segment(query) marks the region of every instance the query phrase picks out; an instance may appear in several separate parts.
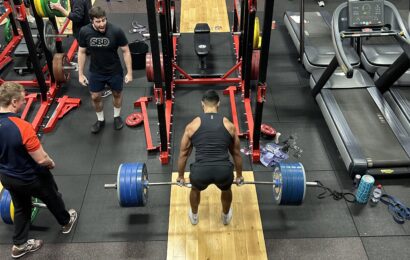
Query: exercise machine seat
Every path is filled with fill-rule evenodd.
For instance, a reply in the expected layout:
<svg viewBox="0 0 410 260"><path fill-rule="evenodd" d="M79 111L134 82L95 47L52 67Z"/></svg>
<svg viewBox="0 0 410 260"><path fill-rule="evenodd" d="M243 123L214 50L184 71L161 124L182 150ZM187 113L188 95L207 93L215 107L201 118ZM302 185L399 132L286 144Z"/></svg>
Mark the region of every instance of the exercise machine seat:
<svg viewBox="0 0 410 260"><path fill-rule="evenodd" d="M194 37L195 51L198 56L201 57L208 55L210 48L210 28L208 24L206 23L197 23L194 30L195 34Z"/></svg>

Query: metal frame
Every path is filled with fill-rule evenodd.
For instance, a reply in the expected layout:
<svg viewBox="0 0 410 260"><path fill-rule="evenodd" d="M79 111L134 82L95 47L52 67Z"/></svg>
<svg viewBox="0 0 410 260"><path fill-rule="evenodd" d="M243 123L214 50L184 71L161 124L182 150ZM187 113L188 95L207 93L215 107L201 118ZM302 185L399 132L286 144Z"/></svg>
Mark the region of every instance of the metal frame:
<svg viewBox="0 0 410 260"><path fill-rule="evenodd" d="M33 127L37 133L43 126L42 123L52 104L55 101L57 93L61 86L55 81L52 69L47 69L52 67L52 55L45 46L44 41L39 40L46 57L46 65L42 67L36 53L36 49L30 27L27 19L26 8L22 0L13 0L14 13L9 0L5 0L4 5L10 9L7 13L12 25L14 35L12 39L0 56L0 65L6 59L11 58L10 56L23 37L26 42L35 75L35 79L31 80L15 80L13 81L27 87L39 87L41 100L40 101L40 106L32 122ZM43 132L50 132L54 127L58 119L65 115L70 109L79 105L81 99L68 98L66 96L58 100L59 104L51 119L45 127ZM43 20L37 13L34 7L32 9L35 19L37 28L43 28L44 25ZM76 39L72 44L67 55L69 61L71 61L78 46ZM56 38L56 46L57 52L63 53L62 44L62 37ZM29 96L29 102L24 111L24 118L26 118L32 103L36 100ZM71 20L66 19L64 24L58 34L63 34L68 25ZM56 17L48 17L55 28L57 28ZM43 30L38 30L41 39L44 39ZM16 19L20 24L21 30L17 29ZM7 80L0 78L0 85ZM30 0L31 6L34 6L34 0ZM13 17L16 13L16 18Z"/></svg>
<svg viewBox="0 0 410 260"><path fill-rule="evenodd" d="M160 142L159 146L152 145L152 139L149 124L149 120L146 110L142 109L146 141L148 150L160 149L160 160L162 164L167 164L169 159L173 101L175 101L173 94L176 85L193 84L235 84L226 90L230 95L232 117L239 135L248 138L253 161L258 163L260 155L259 147L260 129L267 85L266 76L274 1L267 0L265 4L262 45L260 52L259 79L257 88L255 113L252 112L250 83L253 46L252 48L254 24L256 13L256 0L234 0L234 32L232 36L237 60L236 64L221 77L195 78L178 66L176 56L178 38L175 25L172 26L171 15L172 0L146 0L148 23L150 37L154 78L154 98L157 108ZM248 128L247 133L241 134L239 130L239 126L234 95L239 88L245 108ZM157 26L156 11L159 15L164 71L163 78L161 74L160 53ZM175 79L175 71L185 76L183 79ZM235 72L239 73L237 77L227 78ZM134 106L141 106L141 100L134 102ZM149 100L144 96L145 107Z"/></svg>

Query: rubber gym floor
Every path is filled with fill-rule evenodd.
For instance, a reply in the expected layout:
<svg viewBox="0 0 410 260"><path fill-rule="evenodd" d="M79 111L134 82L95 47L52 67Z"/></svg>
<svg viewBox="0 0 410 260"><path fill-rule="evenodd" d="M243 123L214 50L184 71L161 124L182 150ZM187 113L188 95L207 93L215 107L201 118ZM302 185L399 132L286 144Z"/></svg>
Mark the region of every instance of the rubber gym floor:
<svg viewBox="0 0 410 260"><path fill-rule="evenodd" d="M57 165L53 172L67 206L79 210L79 220L71 235L61 235L60 228L48 210L42 210L32 226L29 236L46 241L44 247L39 251L24 258L26 259L167 259L168 222L170 209L170 187L161 187L150 191L149 204L143 208L120 208L114 191L104 190L103 184L115 182L118 166L124 162L140 161L147 164L151 181L170 181L172 172L176 172L180 138L186 124L202 111L198 103L206 87L177 87L175 94L171 162L167 165L160 165L157 153L148 154L145 149L145 139L143 127L131 128L125 127L120 131L113 130L111 98L104 98L106 123L105 129L97 135L90 134L90 126L97 119L91 105L88 91L79 85L76 73L72 73L72 80L63 86L61 94L82 98L82 104L59 121L54 131L43 136L42 143ZM296 207L281 207L274 204L271 187L256 187L268 259L408 259L410 251L410 222L401 225L394 222L385 205L380 203L375 207L349 204L343 200L336 201L331 198L317 199L320 190L309 187L303 205ZM352 181L348 175L320 110L310 94L309 77L297 60L297 52L283 23L284 10L298 10L299 0L276 0L274 10L277 29L272 31L269 59L267 96L263 114L263 122L270 124L285 136L297 135L297 143L304 151L300 159L290 157L290 161L301 161L307 172L307 180L319 180L334 190L352 191ZM109 21L122 27L130 41L134 41L137 35L128 33L132 20L147 25L145 1L124 0L120 1L112 0L109 5L103 0L97 0L95 4L107 8ZM135 70L132 84L124 88L123 117L134 111L133 103L139 96L152 96L152 84L147 83L144 70ZM405 204L410 205L409 178L380 180L386 193L396 196ZM12 226L0 224L0 259L10 259ZM244 170L253 172L256 180L271 180L271 170L259 164L252 164L247 156L243 155ZM157 128L155 107L151 102L148 109L154 142L158 142L155 133ZM216 87L222 97L220 112L230 117L229 99L222 96L222 88ZM225 70L232 62L229 57L225 59L218 58L218 69ZM327 0L325 9L332 11L342 0ZM306 10L319 10L315 0L306 0ZM394 0L399 9L408 10L408 0ZM188 58L197 59L189 47L179 49ZM214 56L223 57L223 48L212 48ZM263 3L258 3L258 14L262 20ZM228 12L232 10L233 0L226 0ZM242 148L247 143L242 140ZM177 13L180 4L177 0ZM269 142L262 138L262 143Z"/></svg>

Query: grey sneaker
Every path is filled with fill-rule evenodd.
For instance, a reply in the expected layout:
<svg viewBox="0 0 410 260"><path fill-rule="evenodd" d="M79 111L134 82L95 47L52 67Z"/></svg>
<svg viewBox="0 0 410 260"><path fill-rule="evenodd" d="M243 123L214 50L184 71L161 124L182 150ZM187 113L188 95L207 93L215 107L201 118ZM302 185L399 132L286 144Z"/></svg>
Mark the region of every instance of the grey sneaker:
<svg viewBox="0 0 410 260"><path fill-rule="evenodd" d="M112 93L113 92L109 89L105 89L107 90L103 90L101 96L102 97L104 98L110 96Z"/></svg>
<svg viewBox="0 0 410 260"><path fill-rule="evenodd" d="M226 214L222 213L222 221L224 225L229 225L230 222L232 218L232 207L228 210L230 211Z"/></svg>
<svg viewBox="0 0 410 260"><path fill-rule="evenodd" d="M69 223L63 226L62 227L62 232L63 234L67 234L71 232L72 228L74 225L77 219L78 214L77 213L74 209L70 209L69 211L68 209L69 216L70 214L70 219Z"/></svg>
<svg viewBox="0 0 410 260"><path fill-rule="evenodd" d="M195 214L193 213L191 207L188 214L191 224L193 225L197 225L199 221L198 214Z"/></svg>
<svg viewBox="0 0 410 260"><path fill-rule="evenodd" d="M19 258L23 256L28 253L37 251L38 250L42 247L43 243L43 240L28 239L27 242L19 246L13 245L11 255L13 259Z"/></svg>

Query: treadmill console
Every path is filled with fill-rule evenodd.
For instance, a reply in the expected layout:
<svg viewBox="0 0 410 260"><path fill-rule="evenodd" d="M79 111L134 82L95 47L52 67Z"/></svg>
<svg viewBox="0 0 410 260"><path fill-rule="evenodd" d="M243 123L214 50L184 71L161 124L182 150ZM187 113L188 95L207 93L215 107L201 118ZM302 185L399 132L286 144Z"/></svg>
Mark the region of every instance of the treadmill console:
<svg viewBox="0 0 410 260"><path fill-rule="evenodd" d="M355 28L359 28L378 27L384 26L384 0L366 0L362 1L358 0L349 0L348 4L349 18L349 27Z"/></svg>

